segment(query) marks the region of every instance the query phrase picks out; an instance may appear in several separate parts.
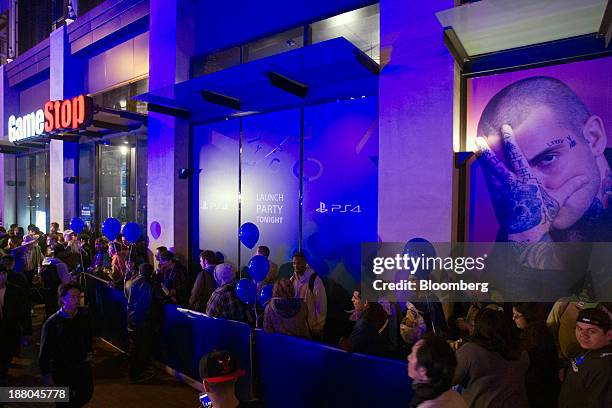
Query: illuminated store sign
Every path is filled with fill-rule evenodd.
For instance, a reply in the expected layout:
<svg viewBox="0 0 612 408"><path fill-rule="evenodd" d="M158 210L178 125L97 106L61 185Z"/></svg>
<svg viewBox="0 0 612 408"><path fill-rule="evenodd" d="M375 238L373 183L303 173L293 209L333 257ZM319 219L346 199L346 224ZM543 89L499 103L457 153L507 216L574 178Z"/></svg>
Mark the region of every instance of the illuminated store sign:
<svg viewBox="0 0 612 408"><path fill-rule="evenodd" d="M10 116L8 120L8 136L10 142L15 142L39 136L45 133L50 133L70 129L82 128L89 125L93 117L93 102L91 98L85 95L81 95L71 99L67 99L62 101L49 101L45 103L44 108L20 117Z"/></svg>

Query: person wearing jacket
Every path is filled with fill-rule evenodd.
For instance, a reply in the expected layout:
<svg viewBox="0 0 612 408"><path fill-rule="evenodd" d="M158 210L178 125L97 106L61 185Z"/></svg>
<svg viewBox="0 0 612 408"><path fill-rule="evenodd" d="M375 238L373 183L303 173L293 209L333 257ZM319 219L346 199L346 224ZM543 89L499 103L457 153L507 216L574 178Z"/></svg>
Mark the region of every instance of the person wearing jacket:
<svg viewBox="0 0 612 408"><path fill-rule="evenodd" d="M559 408L585 408L608 407L612 406L612 322L608 312L594 308L584 308L579 313L575 325L575 334L582 350L581 355L571 360L570 367L565 370L565 376L559 397Z"/></svg>
<svg viewBox="0 0 612 408"><path fill-rule="evenodd" d="M467 408L466 404L459 394L450 388L457 362L455 355L451 347L446 341L430 332L415 343L408 358L408 376L413 380L412 385L414 393L410 403L410 408Z"/></svg>
<svg viewBox="0 0 612 408"><path fill-rule="evenodd" d="M93 376L90 364L92 349L92 321L88 309L80 306L79 301L81 293L80 286L74 283L70 283L59 286L58 295L61 308L45 322L42 329L40 345L39 362L42 375L42 382L44 386L69 387L69 407L80 407L86 405L92 397L94 388Z"/></svg>
<svg viewBox="0 0 612 408"><path fill-rule="evenodd" d="M273 291L273 297L266 307L264 314L264 331L274 333L280 333L292 336L307 338L311 338L308 326L308 313L307 308L303 300L295 297L295 290L292 283L289 279L282 279L274 284Z"/></svg>
<svg viewBox="0 0 612 408"><path fill-rule="evenodd" d="M215 253L209 250L205 250L200 253L200 265L203 269L198 274L191 292L189 303L190 308L199 312L205 312L208 301L211 295L216 288L216 284L214 278L214 269L218 262Z"/></svg>
<svg viewBox="0 0 612 408"><path fill-rule="evenodd" d="M162 307L168 300L159 284L152 279L154 268L149 264L142 264L139 268L139 276L126 288L127 296L127 311L129 346L129 368L128 373L130 382L139 383L147 381L154 377L155 373L151 367L155 339L162 319Z"/></svg>
<svg viewBox="0 0 612 408"><path fill-rule="evenodd" d="M244 322L252 325L254 321L250 308L238 298L235 288L236 282L236 273L232 264L227 263L223 263L216 266L214 272L214 276L218 286L212 294L207 304L206 310L206 314L211 317L220 318Z"/></svg>
<svg viewBox="0 0 612 408"><path fill-rule="evenodd" d="M64 247L60 244L56 244L48 248L48 256L44 258L42 264L40 272L41 284L44 290L45 312L45 320L47 319L57 311L58 301L57 292L60 285L72 282L73 278L68 269L67 265L59 259L64 251Z"/></svg>
<svg viewBox="0 0 612 408"><path fill-rule="evenodd" d="M0 387L6 386L7 380L8 369L12 359L18 351L21 342L32 335L32 328L29 303L23 295L23 289L8 281L8 272L4 265L0 265Z"/></svg>
<svg viewBox="0 0 612 408"><path fill-rule="evenodd" d="M327 316L327 297L325 287L322 280L307 263L305 255L300 252L295 252L292 261L294 272L291 281L294 287L296 293L296 297L303 299L308 309L308 322L311 334L314 338L318 339L322 337L323 328L324 328Z"/></svg>

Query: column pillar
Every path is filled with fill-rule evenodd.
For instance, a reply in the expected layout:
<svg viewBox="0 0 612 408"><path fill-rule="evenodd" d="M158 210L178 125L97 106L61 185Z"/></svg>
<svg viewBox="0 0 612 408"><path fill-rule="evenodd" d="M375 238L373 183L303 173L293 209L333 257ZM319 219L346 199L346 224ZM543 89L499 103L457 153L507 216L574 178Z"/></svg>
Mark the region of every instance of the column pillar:
<svg viewBox="0 0 612 408"><path fill-rule="evenodd" d="M68 184L63 181L68 177L78 177L78 143L58 140L51 140L50 145L50 221L59 223L61 229L67 229L70 218L78 216L78 184ZM85 68L81 59L72 57L65 25L51 33L50 38L50 100L60 100L73 97L84 92L85 88Z"/></svg>
<svg viewBox="0 0 612 408"><path fill-rule="evenodd" d="M186 120L150 111L148 123L148 160L147 229L151 250L161 245L172 249L179 259L186 260L188 255L189 219L189 179L178 179L179 168L189 168L190 123ZM192 9L197 3L177 0L151 0L150 5L149 90L156 90L189 79L190 59L193 54L194 30L194 13ZM151 225L158 223L162 228L159 236L152 233Z"/></svg>
<svg viewBox="0 0 612 408"><path fill-rule="evenodd" d="M7 154L0 154L0 197L3 203L0 207L0 224L4 225L8 228L9 225L17 222L16 211L16 189L15 156ZM19 105L19 93L13 89L9 87L6 71L6 64L0 67L0 122L1 124L0 129L1 134L0 139L8 142L8 135L7 122L10 115L17 113Z"/></svg>
<svg viewBox="0 0 612 408"><path fill-rule="evenodd" d="M413 2L402 0L383 0L381 4L381 53L384 67L380 75L379 98L380 162L379 169L379 234L383 241L403 242L417 236L436 242L450 241L452 236L453 176L453 92L454 62L443 42L443 30L435 16L435 12L453 7L453 0L439 0L424 2Z"/></svg>

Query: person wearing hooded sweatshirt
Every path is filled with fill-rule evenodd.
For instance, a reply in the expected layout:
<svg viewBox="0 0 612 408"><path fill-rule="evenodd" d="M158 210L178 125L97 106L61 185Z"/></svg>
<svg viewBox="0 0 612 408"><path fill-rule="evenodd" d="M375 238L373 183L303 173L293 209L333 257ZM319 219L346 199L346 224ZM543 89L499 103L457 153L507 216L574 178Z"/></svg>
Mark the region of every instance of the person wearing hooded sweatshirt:
<svg viewBox="0 0 612 408"><path fill-rule="evenodd" d="M264 330L267 332L278 333L310 339L310 332L308 326L308 311L306 305L302 299L295 297L295 290L292 283L289 279L282 279L275 283L273 289L273 297L267 306L264 313Z"/></svg>
<svg viewBox="0 0 612 408"><path fill-rule="evenodd" d="M223 263L216 266L214 272L214 277L219 287L212 293L207 305L206 310L206 314L211 317L221 318L225 319L245 322L250 324L254 322L252 314L247 305L242 302L237 296L235 288L236 273L233 265L227 263Z"/></svg>

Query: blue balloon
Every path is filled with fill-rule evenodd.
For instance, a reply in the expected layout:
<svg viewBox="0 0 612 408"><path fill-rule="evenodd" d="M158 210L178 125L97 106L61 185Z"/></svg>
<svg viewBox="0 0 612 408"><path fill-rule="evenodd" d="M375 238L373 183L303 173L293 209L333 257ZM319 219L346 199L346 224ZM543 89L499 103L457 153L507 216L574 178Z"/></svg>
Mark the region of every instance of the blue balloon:
<svg viewBox="0 0 612 408"><path fill-rule="evenodd" d="M140 237L142 232L140 227L137 223L131 222L126 224L123 228L123 234L129 243L134 244L137 242Z"/></svg>
<svg viewBox="0 0 612 408"><path fill-rule="evenodd" d="M242 243L249 249L253 249L255 245L259 239L259 230L257 226L250 222L248 222L241 225L239 232L239 238Z"/></svg>
<svg viewBox="0 0 612 408"><path fill-rule="evenodd" d="M268 260L265 256L261 255L254 255L250 260L248 264L248 270L251 277L256 281L260 282L267 276L269 269L270 265Z"/></svg>
<svg viewBox="0 0 612 408"><path fill-rule="evenodd" d="M262 307L266 307L265 306L271 299L272 298L273 286L272 284L267 284L262 287L259 292L258 297L259 302Z"/></svg>
<svg viewBox="0 0 612 408"><path fill-rule="evenodd" d="M252 280L245 278L238 280L236 287L236 294L239 299L243 302L248 305L253 305L256 300L256 287Z"/></svg>
<svg viewBox="0 0 612 408"><path fill-rule="evenodd" d="M77 217L73 217L70 222L70 229L72 229L76 234L80 234L83 230L85 227L85 223L81 218Z"/></svg>
<svg viewBox="0 0 612 408"><path fill-rule="evenodd" d="M104 235L107 238L111 241L114 241L118 236L121 230L121 222L116 219L112 217L108 217L103 223L101 228Z"/></svg>

